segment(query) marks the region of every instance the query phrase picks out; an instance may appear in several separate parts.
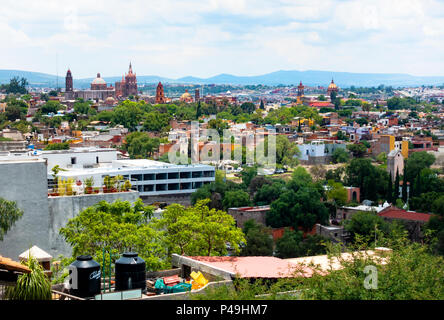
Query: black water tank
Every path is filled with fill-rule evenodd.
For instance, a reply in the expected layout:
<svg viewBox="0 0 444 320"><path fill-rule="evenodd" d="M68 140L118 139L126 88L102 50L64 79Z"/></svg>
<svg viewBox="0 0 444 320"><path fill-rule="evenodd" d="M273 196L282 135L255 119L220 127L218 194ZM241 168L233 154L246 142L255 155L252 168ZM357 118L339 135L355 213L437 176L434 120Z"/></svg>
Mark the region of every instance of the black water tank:
<svg viewBox="0 0 444 320"><path fill-rule="evenodd" d="M138 253L128 252L123 254L121 258L116 261L115 266L115 285L116 291L121 291L125 290L138 289L138 288L142 289L142 292L146 292L146 263L142 258L138 257Z"/></svg>
<svg viewBox="0 0 444 320"><path fill-rule="evenodd" d="M87 255L81 255L69 266L69 271L70 279L69 281L70 289L69 291L71 295L82 297L92 297L97 294L100 294L101 288L101 271L100 264L93 260L91 256Z"/></svg>

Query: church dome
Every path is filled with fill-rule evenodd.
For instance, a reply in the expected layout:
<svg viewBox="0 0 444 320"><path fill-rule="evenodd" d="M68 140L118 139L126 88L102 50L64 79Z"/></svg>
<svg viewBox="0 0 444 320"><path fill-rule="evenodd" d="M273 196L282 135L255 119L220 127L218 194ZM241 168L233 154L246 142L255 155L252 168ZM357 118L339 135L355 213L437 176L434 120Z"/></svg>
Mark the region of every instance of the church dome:
<svg viewBox="0 0 444 320"><path fill-rule="evenodd" d="M191 94L187 92L189 91L187 89L185 93L181 95L180 99L184 100L192 98Z"/></svg>
<svg viewBox="0 0 444 320"><path fill-rule="evenodd" d="M105 103L108 104L113 104L115 103L115 99L114 98L110 96L109 98L108 96L105 100Z"/></svg>
<svg viewBox="0 0 444 320"><path fill-rule="evenodd" d="M91 84L99 85L101 84L105 84L106 86L106 81L100 77L100 73L98 73L96 78L93 80Z"/></svg>
<svg viewBox="0 0 444 320"><path fill-rule="evenodd" d="M332 82L329 84L328 89L337 89L337 85L333 82L333 79Z"/></svg>

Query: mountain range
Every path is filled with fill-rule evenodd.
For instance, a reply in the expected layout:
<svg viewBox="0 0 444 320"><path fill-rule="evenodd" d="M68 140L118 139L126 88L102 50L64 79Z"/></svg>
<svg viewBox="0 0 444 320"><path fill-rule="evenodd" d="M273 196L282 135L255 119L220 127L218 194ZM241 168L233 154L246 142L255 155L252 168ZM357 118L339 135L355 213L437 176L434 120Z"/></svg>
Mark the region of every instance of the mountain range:
<svg viewBox="0 0 444 320"><path fill-rule="evenodd" d="M298 85L300 80L304 85L313 86L327 86L333 78L338 87L348 87L352 86L361 87L369 87L383 85L397 87L402 87L428 85L444 85L444 76L415 76L407 74L381 73L358 73L310 70L306 71L301 71L291 70L289 71L282 70L274 72L255 76L239 76L228 74L221 74L207 78L201 78L189 76L176 79L167 78L154 75L137 76L138 84L152 84L160 81L164 83L189 84L221 84L244 85L254 85L258 84L269 85ZM0 84L8 83L11 78L15 76L26 78L31 86L40 87L54 87L58 84L59 87L64 87L64 76L58 76L58 78L54 75L36 72L17 70L8 70L4 69L0 71ZM88 88L93 78L84 78L80 79L74 79L74 88ZM115 82L121 80L121 76L102 78L108 83L114 85Z"/></svg>

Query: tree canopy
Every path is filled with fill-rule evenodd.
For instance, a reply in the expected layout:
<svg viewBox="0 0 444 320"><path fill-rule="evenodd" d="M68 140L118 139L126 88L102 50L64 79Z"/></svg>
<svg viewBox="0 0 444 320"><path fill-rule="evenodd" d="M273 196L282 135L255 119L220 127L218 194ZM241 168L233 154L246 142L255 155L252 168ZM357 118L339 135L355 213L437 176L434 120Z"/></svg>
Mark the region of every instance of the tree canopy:
<svg viewBox="0 0 444 320"><path fill-rule="evenodd" d="M4 237L5 235L15 223L18 220L23 216L23 210L19 209L15 201L9 201L5 199L0 197L0 242Z"/></svg>

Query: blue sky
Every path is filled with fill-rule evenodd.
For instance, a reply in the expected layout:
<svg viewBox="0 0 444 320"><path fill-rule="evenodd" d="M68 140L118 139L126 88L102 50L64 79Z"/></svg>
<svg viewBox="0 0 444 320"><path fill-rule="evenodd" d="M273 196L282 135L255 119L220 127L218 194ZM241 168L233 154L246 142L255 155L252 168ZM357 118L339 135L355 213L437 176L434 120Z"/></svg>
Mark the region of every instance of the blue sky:
<svg viewBox="0 0 444 320"><path fill-rule="evenodd" d="M156 75L174 78L189 76L208 77L221 73L240 75L257 75L280 70L321 70L355 72L396 73L407 73L415 75L444 75L444 0L373 0L369 1L323 0L254 1L244 0L176 0L128 0L124 1L102 0L55 1L3 0L0 15L0 69L18 69L56 74L56 56L59 75L64 74L69 66L75 78L92 77L98 72L105 76L117 76L126 72L130 60L138 75Z"/></svg>

